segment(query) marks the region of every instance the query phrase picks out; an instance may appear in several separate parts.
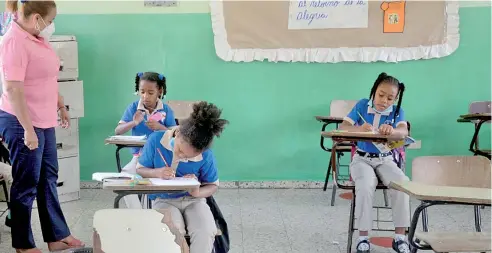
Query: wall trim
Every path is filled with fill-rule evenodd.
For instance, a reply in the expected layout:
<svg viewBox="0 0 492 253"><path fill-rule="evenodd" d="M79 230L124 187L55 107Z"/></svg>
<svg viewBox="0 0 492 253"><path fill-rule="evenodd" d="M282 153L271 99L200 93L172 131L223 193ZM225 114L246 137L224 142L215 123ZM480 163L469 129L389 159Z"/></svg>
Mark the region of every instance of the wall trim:
<svg viewBox="0 0 492 253"><path fill-rule="evenodd" d="M322 189L325 181L221 181L219 188L228 189ZM81 181L80 184L81 189L102 189L102 183L98 182L90 181ZM328 188L332 188L332 182L329 181Z"/></svg>

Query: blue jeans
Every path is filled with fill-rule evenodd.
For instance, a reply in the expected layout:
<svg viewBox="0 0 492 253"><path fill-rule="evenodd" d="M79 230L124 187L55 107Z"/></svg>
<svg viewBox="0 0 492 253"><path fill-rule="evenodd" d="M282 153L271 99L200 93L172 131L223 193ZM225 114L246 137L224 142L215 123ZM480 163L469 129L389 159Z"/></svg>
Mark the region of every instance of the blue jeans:
<svg viewBox="0 0 492 253"><path fill-rule="evenodd" d="M45 242L52 242L59 241L70 235L70 232L60 206L57 194L58 165L56 143L55 128L50 128L46 129L36 128L35 129L39 143L38 149L30 150L24 145L24 130L15 116L0 110L0 134L8 145L12 167L12 173L13 181L10 194L10 199L12 246L17 249L25 249L36 248L31 227L31 214L33 201L36 198L43 237Z"/></svg>

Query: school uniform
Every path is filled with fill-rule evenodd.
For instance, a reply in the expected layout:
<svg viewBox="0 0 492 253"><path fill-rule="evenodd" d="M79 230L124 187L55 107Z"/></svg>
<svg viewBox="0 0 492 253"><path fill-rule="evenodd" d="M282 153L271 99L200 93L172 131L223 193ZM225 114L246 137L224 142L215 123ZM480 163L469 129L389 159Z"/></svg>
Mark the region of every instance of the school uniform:
<svg viewBox="0 0 492 253"><path fill-rule="evenodd" d="M357 141L357 150L350 165L350 174L355 183L356 198L355 215L357 226L359 231L370 231L373 225L372 210L374 193L378 183L377 174L384 185L388 186L391 181L408 181L409 179L394 161L391 153L381 153L377 147L371 142ZM370 124L378 128L383 124L387 124L391 125L395 128L402 125L406 126L404 111L400 108L399 115L395 118L396 105L390 106L385 112L377 112L372 106L372 102L368 99L361 99L344 119L353 125L363 125L364 121L359 114ZM409 195L393 189L389 190L391 198L392 212L393 221L395 227L409 227L410 224Z"/></svg>
<svg viewBox="0 0 492 253"><path fill-rule="evenodd" d="M215 237L217 230L214 218L205 198L194 198L187 192L184 193L154 194L148 196L153 202L153 209L159 209L170 208L173 222L184 236L187 230L191 238L190 253L208 253L212 252ZM174 156L174 138L176 129L160 132L156 132L151 135L148 140L142 151L138 161L137 168L161 168L170 165L176 172L176 177L182 177L188 174L194 174L202 185L207 184L219 185L218 172L215 159L211 150L207 150L196 157L184 160ZM163 155L164 161L159 152Z"/></svg>
<svg viewBox="0 0 492 253"><path fill-rule="evenodd" d="M159 99L155 110L151 113L145 108L141 100L138 100L129 105L125 111L119 123L125 123L133 121L133 117L137 111L145 112L144 120L136 126L131 129L131 134L134 136L148 136L155 131L148 127L145 123L150 119L156 116L158 116L162 119L158 121L164 126L168 128L172 127L176 125L174 114L172 110L168 105L163 103ZM122 171L132 174L136 174L136 167L139 155L141 148L135 147L130 149L133 156L130 162L122 168ZM126 204L127 208L134 208L140 209L141 205L136 195L130 195L123 198Z"/></svg>

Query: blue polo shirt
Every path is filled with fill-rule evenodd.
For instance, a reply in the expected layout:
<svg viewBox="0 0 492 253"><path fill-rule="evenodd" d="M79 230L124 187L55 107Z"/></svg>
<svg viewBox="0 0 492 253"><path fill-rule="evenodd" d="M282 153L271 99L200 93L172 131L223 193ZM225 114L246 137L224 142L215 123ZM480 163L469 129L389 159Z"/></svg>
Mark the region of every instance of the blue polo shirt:
<svg viewBox="0 0 492 253"><path fill-rule="evenodd" d="M129 105L125 111L119 123L125 123L133 121L133 117L137 110L140 110L145 112L144 120L139 124L131 129L132 136L148 136L155 131L152 131L145 123L151 116L158 113L162 114L165 118L159 122L164 126L168 128L176 125L174 114L171 108L167 104L163 104L162 101L158 100L158 104L156 108L152 114L145 108L141 100L138 100ZM141 148L131 148L132 154L138 154Z"/></svg>
<svg viewBox="0 0 492 253"><path fill-rule="evenodd" d="M170 130L155 132L150 135L142 151L137 164L137 168L141 168L144 167L149 169L167 167L176 167L176 177L182 177L188 174L194 174L202 185L205 184L214 184L218 185L219 181L218 176L218 170L216 166L216 162L212 151L208 149L196 157L185 160L179 160L173 161L174 137L175 129ZM160 198L166 199L171 198L178 198L191 195L187 193L159 194L155 194L149 195L149 198L153 200ZM165 163L157 150L158 148L165 160Z"/></svg>
<svg viewBox="0 0 492 253"><path fill-rule="evenodd" d="M372 106L372 102L368 99L361 99L344 119L346 121L353 125L357 125L359 126L364 124L364 120L359 116L359 112L367 122L375 127L379 128L381 125L386 124L391 125L395 128L402 124L406 125L405 116L403 109L401 108L398 116L394 118L396 110L396 106L392 105L389 109L384 112L380 113L374 110ZM357 141L357 148L363 151L371 153L380 153L379 149L371 142Z"/></svg>

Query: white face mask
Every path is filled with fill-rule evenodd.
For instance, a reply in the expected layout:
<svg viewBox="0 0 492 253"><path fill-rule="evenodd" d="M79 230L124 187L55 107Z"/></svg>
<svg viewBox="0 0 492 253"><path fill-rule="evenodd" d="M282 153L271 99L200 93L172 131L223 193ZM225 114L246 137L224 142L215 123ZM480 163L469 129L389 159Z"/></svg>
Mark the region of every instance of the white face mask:
<svg viewBox="0 0 492 253"><path fill-rule="evenodd" d="M52 35L54 34L55 30L55 25L53 21L50 25L46 25L46 22L42 19L41 19L45 26L45 27L41 32L38 24L36 24L36 30L40 31L39 36L39 37L43 37L45 40L49 40Z"/></svg>

